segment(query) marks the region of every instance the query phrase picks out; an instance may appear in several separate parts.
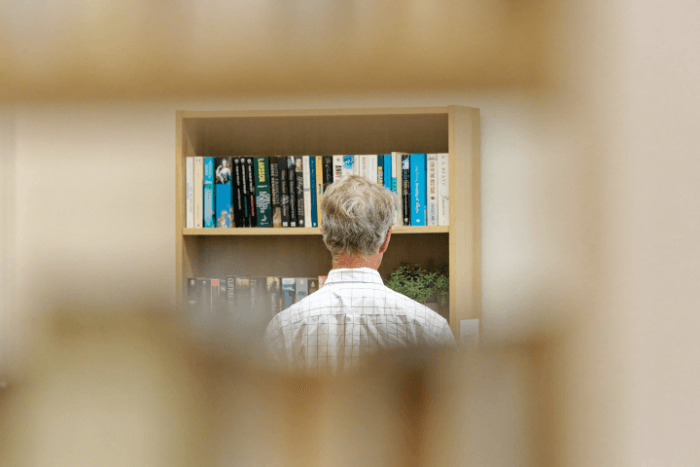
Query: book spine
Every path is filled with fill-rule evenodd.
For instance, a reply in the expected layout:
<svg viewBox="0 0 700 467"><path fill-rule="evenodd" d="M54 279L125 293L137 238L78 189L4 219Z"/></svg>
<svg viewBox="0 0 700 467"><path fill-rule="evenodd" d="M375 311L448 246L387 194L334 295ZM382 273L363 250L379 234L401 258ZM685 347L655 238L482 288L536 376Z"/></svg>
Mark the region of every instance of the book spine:
<svg viewBox="0 0 700 467"><path fill-rule="evenodd" d="M254 174L253 157L247 157L245 161L247 168L247 179L248 201L247 207L250 219L250 227L257 227L256 201L255 197L256 195L254 178Z"/></svg>
<svg viewBox="0 0 700 467"><path fill-rule="evenodd" d="M392 154L392 177L391 175L392 190L395 196L395 216L394 225L403 225L402 197L401 194L401 157L400 153L394 152Z"/></svg>
<svg viewBox="0 0 700 467"><path fill-rule="evenodd" d="M241 214L242 221L244 227L250 227L250 218L248 192L248 169L245 156L240 158L241 176L241 207L242 205Z"/></svg>
<svg viewBox="0 0 700 467"><path fill-rule="evenodd" d="M297 227L305 227L305 205L304 190L303 167L303 161L302 156L295 156L295 176L296 192L297 214Z"/></svg>
<svg viewBox="0 0 700 467"><path fill-rule="evenodd" d="M411 211L410 207L411 201L410 168L410 155L406 154L401 154L402 182L402 201L403 221L403 225L407 226L411 225L410 221L411 217Z"/></svg>
<svg viewBox="0 0 700 467"><path fill-rule="evenodd" d="M343 166L344 160L342 155L333 155L333 182L340 180L343 176Z"/></svg>
<svg viewBox="0 0 700 467"><path fill-rule="evenodd" d="M281 311L281 295L280 278L270 276L266 278L267 288L267 298L269 317L270 319L280 311Z"/></svg>
<svg viewBox="0 0 700 467"><path fill-rule="evenodd" d="M281 196L279 166L278 158L273 156L269 158L270 186L271 197L272 219L273 227L282 227L281 204L280 200Z"/></svg>
<svg viewBox="0 0 700 467"><path fill-rule="evenodd" d="M235 276L235 286L236 308L237 313L246 313L250 311L251 300L250 299L250 282L249 277L245 276Z"/></svg>
<svg viewBox="0 0 700 467"><path fill-rule="evenodd" d="M216 226L220 228L229 228L233 226L231 221L234 216L232 202L232 170L231 172L232 160L228 157L217 157L215 160L215 184Z"/></svg>
<svg viewBox="0 0 700 467"><path fill-rule="evenodd" d="M296 278L281 278L281 284L283 296L283 309L287 308L294 304L295 298L295 292Z"/></svg>
<svg viewBox="0 0 700 467"><path fill-rule="evenodd" d="M211 300L210 311L214 313L218 311L220 300L220 279L210 279L211 293Z"/></svg>
<svg viewBox="0 0 700 467"><path fill-rule="evenodd" d="M319 283L319 288L320 288L324 285L326 280L327 280L327 276L320 276L318 277Z"/></svg>
<svg viewBox="0 0 700 467"><path fill-rule="evenodd" d="M343 166L342 171L343 177L354 174L353 173L354 159L354 155L344 155L343 158Z"/></svg>
<svg viewBox="0 0 700 467"><path fill-rule="evenodd" d="M370 155L366 158L368 166L367 170L368 172L368 178L372 183L377 183L377 155Z"/></svg>
<svg viewBox="0 0 700 467"><path fill-rule="evenodd" d="M198 282L196 278L187 278L187 288L188 308L187 308L190 313L194 313L199 311L199 303L200 293L198 289Z"/></svg>
<svg viewBox="0 0 700 467"><path fill-rule="evenodd" d="M316 277L309 277L311 278L307 278L308 282L308 295L310 295L317 291L319 289L318 278Z"/></svg>
<svg viewBox="0 0 700 467"><path fill-rule="evenodd" d="M302 180L303 186L304 208L304 227L312 227L311 198L310 169L310 157L307 155L302 157L303 175Z"/></svg>
<svg viewBox="0 0 700 467"><path fill-rule="evenodd" d="M439 225L449 225L449 157L448 153L439 153L438 157L438 221Z"/></svg>
<svg viewBox="0 0 700 467"><path fill-rule="evenodd" d="M233 167L233 171L232 194L233 198L232 202L234 207L234 218L233 222L236 227L245 227L245 222L244 217L245 212L244 207L243 184L243 170L240 157L232 157Z"/></svg>
<svg viewBox="0 0 700 467"><path fill-rule="evenodd" d="M193 200L194 192L194 158L190 156L186 158L185 163L186 181L185 185L186 213L186 228L194 228L194 198Z"/></svg>
<svg viewBox="0 0 700 467"><path fill-rule="evenodd" d="M384 160L383 155L377 155L377 160L376 179L376 183L383 186L384 184Z"/></svg>
<svg viewBox="0 0 700 467"><path fill-rule="evenodd" d="M322 220L321 209L321 204L323 196L323 161L322 156L315 156L316 183L316 192L317 214L317 222L319 226Z"/></svg>
<svg viewBox="0 0 700 467"><path fill-rule="evenodd" d="M410 226L426 226L426 206L427 202L426 191L426 154L422 153L410 154L410 172L411 202L411 211Z"/></svg>
<svg viewBox="0 0 700 467"><path fill-rule="evenodd" d="M198 278L199 285L199 289L200 295L199 299L200 307L200 311L203 313L207 313L211 312L211 284L209 279L205 278Z"/></svg>
<svg viewBox="0 0 700 467"><path fill-rule="evenodd" d="M433 226L438 225L438 193L437 172L438 154L427 154L427 171L426 178L427 198L426 221L426 225Z"/></svg>
<svg viewBox="0 0 700 467"><path fill-rule="evenodd" d="M214 180L214 157L205 157L204 160L204 228L211 228L215 227L215 217Z"/></svg>
<svg viewBox="0 0 700 467"><path fill-rule="evenodd" d="M235 280L235 276L230 275L225 277L226 283L226 305L227 303L226 310L230 313L234 313L236 310Z"/></svg>
<svg viewBox="0 0 700 467"><path fill-rule="evenodd" d="M353 163L352 170L353 168L352 174L358 176L362 176L361 166L362 162L362 156L358 155L354 155L353 158Z"/></svg>
<svg viewBox="0 0 700 467"><path fill-rule="evenodd" d="M308 278L296 278L295 303L300 301L308 295Z"/></svg>
<svg viewBox="0 0 700 467"><path fill-rule="evenodd" d="M202 228L203 226L203 157L199 156L194 156L194 197L193 195L194 202L194 228Z"/></svg>
<svg viewBox="0 0 700 467"><path fill-rule="evenodd" d="M333 156L327 155L323 155L323 192L325 193L328 187L333 181L333 159L332 161Z"/></svg>
<svg viewBox="0 0 700 467"><path fill-rule="evenodd" d="M384 185L385 189L392 191L392 171L391 173L392 165L392 158L391 154L386 154L382 156L384 161L383 163Z"/></svg>
<svg viewBox="0 0 700 467"><path fill-rule="evenodd" d="M358 156L360 164L359 165L359 176L364 177L362 178L368 179L368 171L367 156L365 155L360 155L362 156Z"/></svg>
<svg viewBox="0 0 700 467"><path fill-rule="evenodd" d="M271 199L268 161L268 157L254 157L255 175L255 192L257 227L272 227L272 216Z"/></svg>
<svg viewBox="0 0 700 467"><path fill-rule="evenodd" d="M318 211L317 200L316 177L316 156L310 156L309 161L310 205L311 227L318 227Z"/></svg>
<svg viewBox="0 0 700 467"><path fill-rule="evenodd" d="M278 162L280 181L280 195L281 217L281 227L290 227L290 212L289 187L287 180L288 173L287 166L288 168L287 156L283 157L279 157Z"/></svg>
<svg viewBox="0 0 700 467"><path fill-rule="evenodd" d="M290 218L289 223L290 227L297 227L298 218L297 217L298 213L297 208L296 174L295 156L288 156L287 159L288 166L287 167L288 196L289 196L289 208Z"/></svg>

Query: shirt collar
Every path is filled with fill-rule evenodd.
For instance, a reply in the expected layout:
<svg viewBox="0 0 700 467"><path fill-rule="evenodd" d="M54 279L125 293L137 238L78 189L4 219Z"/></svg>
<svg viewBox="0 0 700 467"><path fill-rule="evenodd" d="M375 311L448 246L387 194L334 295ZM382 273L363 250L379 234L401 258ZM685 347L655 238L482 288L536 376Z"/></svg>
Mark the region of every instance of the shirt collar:
<svg viewBox="0 0 700 467"><path fill-rule="evenodd" d="M374 269L367 267L360 268L346 268L332 269L329 273L324 285L338 283L372 283L380 285L384 285L380 274Z"/></svg>

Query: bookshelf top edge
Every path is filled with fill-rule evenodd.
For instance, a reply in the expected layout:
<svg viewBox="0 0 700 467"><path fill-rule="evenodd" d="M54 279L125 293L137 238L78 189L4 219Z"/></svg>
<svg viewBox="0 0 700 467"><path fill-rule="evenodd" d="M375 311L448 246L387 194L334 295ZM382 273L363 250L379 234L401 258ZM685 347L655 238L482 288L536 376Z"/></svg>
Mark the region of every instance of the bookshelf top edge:
<svg viewBox="0 0 700 467"><path fill-rule="evenodd" d="M300 109L278 110L244 110L222 111L179 110L175 113L179 118L188 119L214 119L237 118L294 117L324 117L347 116L378 116L383 115L394 116L449 115L451 107L470 109L469 107L453 106L444 107L413 107L391 108L363 108L341 109Z"/></svg>

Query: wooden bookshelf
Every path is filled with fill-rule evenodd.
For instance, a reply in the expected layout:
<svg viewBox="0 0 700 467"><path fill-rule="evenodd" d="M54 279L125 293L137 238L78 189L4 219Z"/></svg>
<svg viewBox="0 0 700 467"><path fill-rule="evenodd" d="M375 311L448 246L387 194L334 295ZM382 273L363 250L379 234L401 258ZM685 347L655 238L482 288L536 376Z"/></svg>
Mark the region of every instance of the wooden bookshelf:
<svg viewBox="0 0 700 467"><path fill-rule="evenodd" d="M185 156L274 156L332 154L373 154L399 152L449 153L450 175L450 226L407 227L397 225L379 271L385 277L403 262L431 267L449 264L450 278L450 302L449 319L453 332L458 336L459 320L480 317L480 125L478 109L455 106L442 107L363 109L254 111L176 111L176 276L178 297L185 299L185 280L189 277L217 277L233 274L256 276L270 275L296 277L327 275L331 265L331 259L317 228L255 228L199 229L185 228Z"/></svg>

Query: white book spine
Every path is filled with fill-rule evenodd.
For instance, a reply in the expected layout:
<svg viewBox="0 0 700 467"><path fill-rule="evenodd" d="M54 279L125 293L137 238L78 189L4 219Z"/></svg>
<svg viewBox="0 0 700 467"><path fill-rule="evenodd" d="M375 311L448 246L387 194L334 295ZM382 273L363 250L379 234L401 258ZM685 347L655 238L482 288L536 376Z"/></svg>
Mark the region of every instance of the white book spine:
<svg viewBox="0 0 700 467"><path fill-rule="evenodd" d="M341 179L343 175L343 155L333 155L333 181L335 182Z"/></svg>
<svg viewBox="0 0 700 467"><path fill-rule="evenodd" d="M440 153L438 156L438 225L449 225L449 155L446 153Z"/></svg>
<svg viewBox="0 0 700 467"><path fill-rule="evenodd" d="M374 183L377 183L378 178L377 173L377 155L367 155L368 169L368 179Z"/></svg>
<svg viewBox="0 0 700 467"><path fill-rule="evenodd" d="M365 155L361 155L363 156L360 156L361 161L360 164L360 168L361 176L366 179L369 179L368 166L367 156Z"/></svg>
<svg viewBox="0 0 700 467"><path fill-rule="evenodd" d="M437 172L438 154L427 154L427 206L426 215L427 213L426 225L433 226L438 225L438 189Z"/></svg>
<svg viewBox="0 0 700 467"><path fill-rule="evenodd" d="M394 152L392 154L392 171L391 175L392 179L392 190L395 195L395 220L394 225L402 225L403 222L402 217L402 199L401 195L400 168L401 162L400 153Z"/></svg>
<svg viewBox="0 0 700 467"><path fill-rule="evenodd" d="M360 176L362 176L361 171L361 156L357 155L353 156L353 162L352 171L353 175Z"/></svg>
<svg viewBox="0 0 700 467"><path fill-rule="evenodd" d="M186 157L186 228L194 228L194 158L191 156Z"/></svg>
<svg viewBox="0 0 700 467"><path fill-rule="evenodd" d="M310 170L309 155L306 156L302 156L303 174L303 183L304 205L304 224L307 228L312 226L311 217L311 191Z"/></svg>
<svg viewBox="0 0 700 467"><path fill-rule="evenodd" d="M194 197L193 195L194 203L194 228L203 228L203 193L204 171L203 163L205 159L199 155L194 158Z"/></svg>

